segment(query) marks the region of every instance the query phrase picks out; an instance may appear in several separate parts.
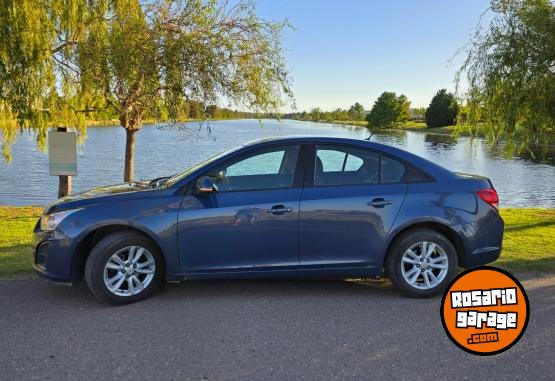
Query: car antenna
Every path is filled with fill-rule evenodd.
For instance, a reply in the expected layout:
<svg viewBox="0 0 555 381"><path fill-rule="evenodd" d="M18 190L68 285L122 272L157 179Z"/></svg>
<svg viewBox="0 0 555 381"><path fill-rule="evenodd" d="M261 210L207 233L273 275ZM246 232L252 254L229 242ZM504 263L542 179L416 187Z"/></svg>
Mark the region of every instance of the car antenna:
<svg viewBox="0 0 555 381"><path fill-rule="evenodd" d="M372 130L368 138L364 139L368 141L372 138L372 137L374 133L374 131Z"/></svg>

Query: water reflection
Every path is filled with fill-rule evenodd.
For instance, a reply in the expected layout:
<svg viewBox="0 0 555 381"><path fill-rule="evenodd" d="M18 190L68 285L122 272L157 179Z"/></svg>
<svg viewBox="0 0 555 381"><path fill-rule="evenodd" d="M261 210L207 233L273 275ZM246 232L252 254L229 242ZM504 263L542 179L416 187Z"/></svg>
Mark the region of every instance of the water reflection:
<svg viewBox="0 0 555 381"><path fill-rule="evenodd" d="M449 136L410 131L375 132L370 140L395 146L424 157L451 170L485 175L491 178L500 195L502 206L522 206L555 207L555 153L553 149L547 153L547 163L539 163L541 155L528 153L519 158L505 158L501 152L489 152L483 139L474 139L473 145L467 137L453 138ZM316 135L348 137L358 139L366 139L371 134L368 129L358 126L342 127L330 124L293 121L264 121L262 126L255 120L210 122L210 130L193 123L189 125L195 132L194 136L171 128L160 129L153 125L147 125L137 134L135 170L137 178L147 179L175 173L191 166L211 156L249 141L264 137L290 135ZM36 151L36 137L24 131L13 146L13 163L0 162L0 204L44 204L56 197L57 187L57 178L48 176L48 159L46 154ZM74 188L76 192L104 185L115 184L122 182L125 131L120 127L93 127L88 130L88 137L84 145L78 148L78 176L74 178Z"/></svg>
<svg viewBox="0 0 555 381"><path fill-rule="evenodd" d="M437 151L446 150L450 150L454 149L457 143L457 138L449 135L445 135L433 133L424 133L424 138L425 142L429 143L428 147L433 150L439 150Z"/></svg>
<svg viewBox="0 0 555 381"><path fill-rule="evenodd" d="M555 165L555 147L552 147L545 151L538 147L529 147L528 151L525 152L517 157L518 158L522 159L536 163Z"/></svg>

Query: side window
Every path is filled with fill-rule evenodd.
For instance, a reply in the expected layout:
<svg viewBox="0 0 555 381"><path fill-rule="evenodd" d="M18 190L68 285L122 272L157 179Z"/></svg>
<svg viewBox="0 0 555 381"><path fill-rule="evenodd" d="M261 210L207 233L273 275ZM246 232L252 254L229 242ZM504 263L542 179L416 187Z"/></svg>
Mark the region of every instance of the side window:
<svg viewBox="0 0 555 381"><path fill-rule="evenodd" d="M232 165L227 168L226 176L266 175L272 174L275 175L279 174L279 170L284 157L285 151L281 150L279 151L269 152L248 158Z"/></svg>
<svg viewBox="0 0 555 381"><path fill-rule="evenodd" d="M207 175L211 177L219 192L225 191L256 190L291 187L293 184L296 165L300 147L297 145L291 145L272 148L258 151L213 169Z"/></svg>
<svg viewBox="0 0 555 381"><path fill-rule="evenodd" d="M381 183L399 183L404 181L406 172L406 166L399 161L384 155L381 155Z"/></svg>
<svg viewBox="0 0 555 381"><path fill-rule="evenodd" d="M346 159L345 166L345 171L356 171L360 169L364 163L362 159L356 156L349 154L348 154Z"/></svg>
<svg viewBox="0 0 555 381"><path fill-rule="evenodd" d="M372 151L350 147L321 145L323 146L317 146L314 176L314 185L319 186L348 185L379 183L378 153Z"/></svg>
<svg viewBox="0 0 555 381"><path fill-rule="evenodd" d="M330 149L322 149L317 151L317 156L320 160L322 164L322 172L331 172L342 171L343 163L345 159L346 154L343 152Z"/></svg>

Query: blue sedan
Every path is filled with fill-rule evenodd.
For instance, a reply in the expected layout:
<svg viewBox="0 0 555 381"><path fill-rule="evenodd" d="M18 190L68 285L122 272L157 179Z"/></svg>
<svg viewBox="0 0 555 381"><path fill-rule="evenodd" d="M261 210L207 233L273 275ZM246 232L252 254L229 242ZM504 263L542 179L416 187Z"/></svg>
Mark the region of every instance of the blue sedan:
<svg viewBox="0 0 555 381"><path fill-rule="evenodd" d="M292 277L361 277L386 275L402 293L414 297L428 297L441 292L460 267L470 267L495 261L500 255L504 223L498 213L498 196L490 180L484 177L454 173L420 157L399 149L369 141L326 137L289 137L260 140L221 154L174 176L99 188L58 200L46 207L34 230L34 261L37 272L53 281L75 284L84 277L92 293L102 300L116 304L136 301L151 295L163 281L175 282L198 279Z"/></svg>

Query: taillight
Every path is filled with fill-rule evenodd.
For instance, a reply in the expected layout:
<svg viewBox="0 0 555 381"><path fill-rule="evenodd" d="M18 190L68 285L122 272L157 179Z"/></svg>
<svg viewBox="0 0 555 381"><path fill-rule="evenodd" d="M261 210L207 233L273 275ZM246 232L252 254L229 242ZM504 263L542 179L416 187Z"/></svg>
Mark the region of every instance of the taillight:
<svg viewBox="0 0 555 381"><path fill-rule="evenodd" d="M487 203L493 207L497 210L499 210L499 198L497 193L495 189L491 188L487 189L483 189L476 192L477 196Z"/></svg>

